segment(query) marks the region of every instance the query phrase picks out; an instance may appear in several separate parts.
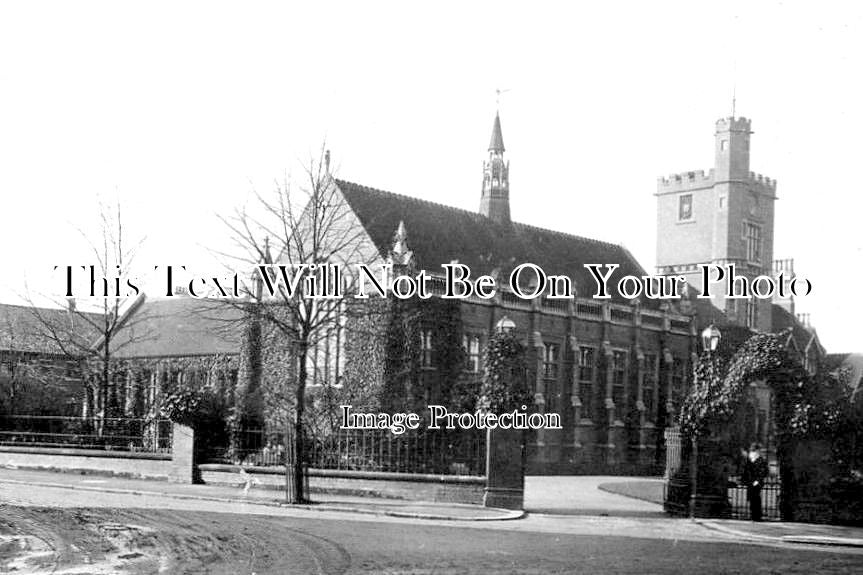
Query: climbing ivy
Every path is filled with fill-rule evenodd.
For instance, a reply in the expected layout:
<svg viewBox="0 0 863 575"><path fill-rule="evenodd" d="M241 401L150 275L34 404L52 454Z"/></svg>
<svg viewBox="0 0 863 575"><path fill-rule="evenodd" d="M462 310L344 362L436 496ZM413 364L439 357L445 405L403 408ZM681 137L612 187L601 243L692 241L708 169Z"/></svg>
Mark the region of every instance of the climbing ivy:
<svg viewBox="0 0 863 575"><path fill-rule="evenodd" d="M498 332L489 340L485 355L485 364L478 405L480 409L493 412L503 412L521 408L521 405L531 405L531 395L527 380L527 366L525 349L513 333Z"/></svg>
<svg viewBox="0 0 863 575"><path fill-rule="evenodd" d="M398 300L392 302L386 333L386 346L384 380L381 390L380 403L382 410L391 412L425 410L426 385L429 384L429 400L451 407L464 404L465 400L461 394L475 392L461 385L466 358L462 345L463 326L458 302L439 298ZM423 332L430 332L434 372L423 375L421 340Z"/></svg>
<svg viewBox="0 0 863 575"><path fill-rule="evenodd" d="M806 377L799 363L789 355L784 344L787 334L756 334L745 341L728 361L722 354L702 354L695 368L693 385L681 408L680 423L682 431L689 435L701 435L710 425L728 423L745 397L744 391L751 382L764 379L775 390L778 403L786 403L792 398L781 388Z"/></svg>

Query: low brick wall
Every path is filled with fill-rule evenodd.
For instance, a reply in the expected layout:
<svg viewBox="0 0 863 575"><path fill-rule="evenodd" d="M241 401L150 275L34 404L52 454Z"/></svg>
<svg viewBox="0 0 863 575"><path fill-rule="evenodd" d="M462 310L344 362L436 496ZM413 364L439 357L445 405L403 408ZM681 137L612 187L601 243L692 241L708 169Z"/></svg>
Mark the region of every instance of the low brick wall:
<svg viewBox="0 0 863 575"><path fill-rule="evenodd" d="M311 492L381 497L406 500L482 504L486 481L485 477L431 475L314 469L308 469L309 487ZM216 464L203 464L198 466L202 481L209 484L241 486L251 479L255 488L285 489L285 467L245 467ZM246 473L245 478L241 473L241 469Z"/></svg>
<svg viewBox="0 0 863 575"><path fill-rule="evenodd" d="M45 470L67 472L103 474L127 477L164 480L182 483L191 483L193 470L192 457L193 431L185 426L173 424L172 454L163 454L87 449L34 447L18 446L0 446L0 467Z"/></svg>

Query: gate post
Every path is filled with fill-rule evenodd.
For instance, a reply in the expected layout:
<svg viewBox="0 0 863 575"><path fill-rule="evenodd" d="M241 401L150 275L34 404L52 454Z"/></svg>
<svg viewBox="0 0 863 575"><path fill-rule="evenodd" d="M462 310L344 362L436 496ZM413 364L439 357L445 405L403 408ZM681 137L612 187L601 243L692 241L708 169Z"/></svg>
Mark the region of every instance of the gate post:
<svg viewBox="0 0 863 575"><path fill-rule="evenodd" d="M483 500L483 506L519 510L523 509L524 495L525 453L525 434L524 430L494 429L489 428L487 432L486 451L486 485Z"/></svg>
<svg viewBox="0 0 863 575"><path fill-rule="evenodd" d="M195 436L193 428L174 422L172 424L172 434L171 457L169 476L170 481L180 483L192 483L193 479L195 462L194 459L194 450Z"/></svg>

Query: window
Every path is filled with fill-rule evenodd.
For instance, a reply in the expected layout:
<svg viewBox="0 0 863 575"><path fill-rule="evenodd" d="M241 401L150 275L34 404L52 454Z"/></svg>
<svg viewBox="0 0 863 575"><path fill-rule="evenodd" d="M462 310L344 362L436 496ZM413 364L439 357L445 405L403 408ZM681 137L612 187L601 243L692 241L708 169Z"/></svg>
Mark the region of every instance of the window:
<svg viewBox="0 0 863 575"><path fill-rule="evenodd" d="M746 301L746 326L752 329L756 329L758 321L758 314L757 303L754 298L750 298L750 299Z"/></svg>
<svg viewBox="0 0 863 575"><path fill-rule="evenodd" d="M615 406L618 416L623 413L626 403L626 398L625 394L626 390L627 360L627 352L619 350L614 350L612 358L612 400Z"/></svg>
<svg viewBox="0 0 863 575"><path fill-rule="evenodd" d="M309 351L308 365L310 366L308 384L314 386L327 385L335 387L341 386L344 372L345 356L345 332L346 314L342 303L339 308L333 310L332 318L320 326L317 339Z"/></svg>
<svg viewBox="0 0 863 575"><path fill-rule="evenodd" d="M543 371L543 376L545 384L546 412L557 412L560 404L560 395L558 383L558 367L560 348L558 344L548 343L544 344Z"/></svg>
<svg viewBox="0 0 863 575"><path fill-rule="evenodd" d="M692 194L684 194L679 197L679 208L678 219L681 221L688 220L692 219L692 203L693 199Z"/></svg>
<svg viewBox="0 0 863 575"><path fill-rule="evenodd" d="M672 394L673 405L679 410L682 403L684 391L686 366L684 360L677 358L673 358L671 378Z"/></svg>
<svg viewBox="0 0 863 575"><path fill-rule="evenodd" d="M157 375L149 370L143 370L140 375L140 380L145 390L145 401L147 406L151 406L155 403L157 395Z"/></svg>
<svg viewBox="0 0 863 575"><path fill-rule="evenodd" d="M475 335L463 335L463 346L466 356L466 368L469 372L476 373L480 371L480 337Z"/></svg>
<svg viewBox="0 0 863 575"><path fill-rule="evenodd" d="M645 420L651 422L655 421L656 410L655 407L655 396L657 387L658 373L658 358L656 354L645 354L644 359L644 369L642 383L642 401L644 405L644 410Z"/></svg>
<svg viewBox="0 0 863 575"><path fill-rule="evenodd" d="M429 330L423 330L420 334L421 340L420 344L421 354L421 367L430 368L433 366L432 332Z"/></svg>
<svg viewBox="0 0 863 575"><path fill-rule="evenodd" d="M728 140L726 139L722 139L720 142L720 150L722 151L726 151L728 147Z"/></svg>
<svg viewBox="0 0 863 575"><path fill-rule="evenodd" d="M750 262L760 264L761 260L761 229L758 225L750 223L744 223L744 236L746 244L747 256L747 260Z"/></svg>
<svg viewBox="0 0 863 575"><path fill-rule="evenodd" d="M594 389L596 358L596 352L595 348L583 346L579 348L578 369L579 391L579 398L581 402L581 417L585 419L590 419L593 417Z"/></svg>

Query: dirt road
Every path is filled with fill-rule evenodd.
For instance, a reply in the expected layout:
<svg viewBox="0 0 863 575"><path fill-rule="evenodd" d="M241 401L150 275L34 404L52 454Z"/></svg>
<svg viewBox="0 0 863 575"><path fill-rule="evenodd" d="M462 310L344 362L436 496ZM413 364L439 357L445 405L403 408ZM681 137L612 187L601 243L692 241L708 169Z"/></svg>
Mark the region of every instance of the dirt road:
<svg viewBox="0 0 863 575"><path fill-rule="evenodd" d="M349 559L345 551L337 544L322 537L301 531L263 517L224 516L177 513L167 510L92 509L87 510L0 506L0 571L20 573L96 574L135 573L341 573L348 567Z"/></svg>

